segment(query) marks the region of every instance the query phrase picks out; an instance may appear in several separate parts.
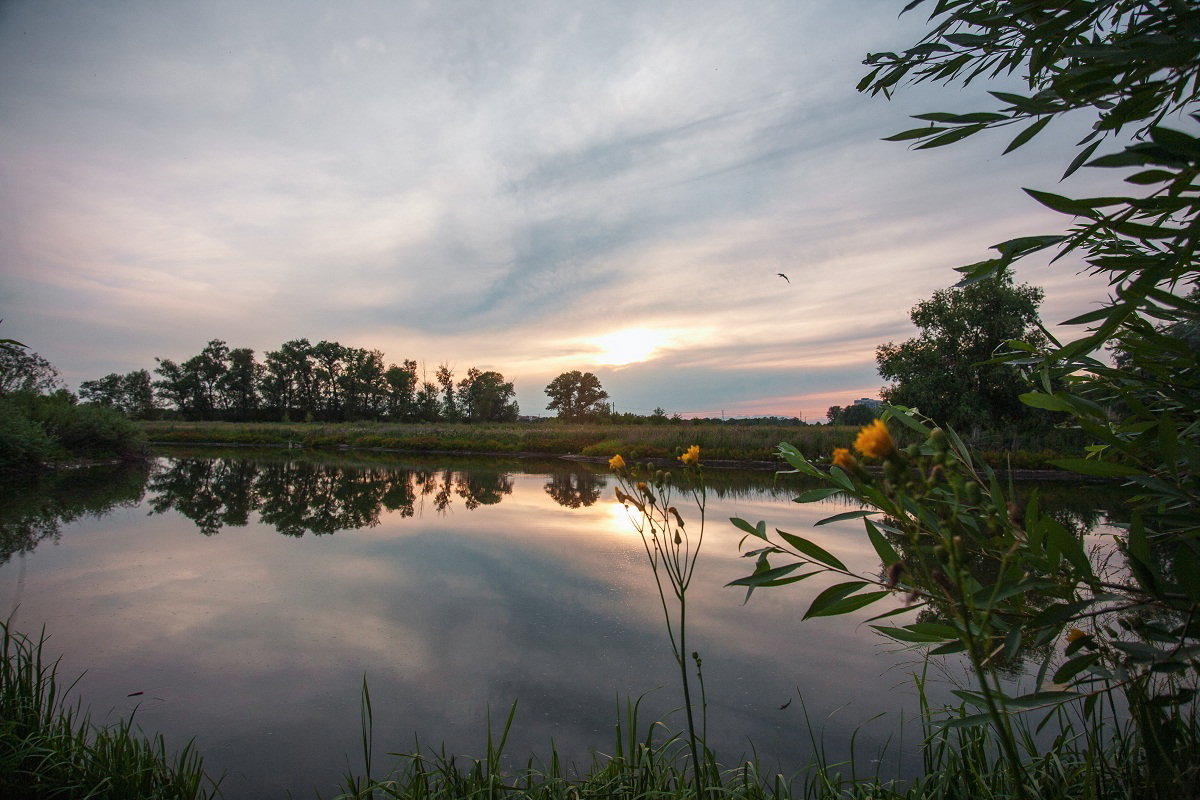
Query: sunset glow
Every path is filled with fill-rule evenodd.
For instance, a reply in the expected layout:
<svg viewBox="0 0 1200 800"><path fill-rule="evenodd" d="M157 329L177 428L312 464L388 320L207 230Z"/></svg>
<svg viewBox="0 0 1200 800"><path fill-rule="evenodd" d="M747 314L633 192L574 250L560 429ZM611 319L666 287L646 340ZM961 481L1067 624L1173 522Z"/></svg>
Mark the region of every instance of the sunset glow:
<svg viewBox="0 0 1200 800"><path fill-rule="evenodd" d="M663 332L637 328L619 331L592 339L592 345L600 351L594 360L598 364L609 366L620 366L647 361L669 341L669 337Z"/></svg>

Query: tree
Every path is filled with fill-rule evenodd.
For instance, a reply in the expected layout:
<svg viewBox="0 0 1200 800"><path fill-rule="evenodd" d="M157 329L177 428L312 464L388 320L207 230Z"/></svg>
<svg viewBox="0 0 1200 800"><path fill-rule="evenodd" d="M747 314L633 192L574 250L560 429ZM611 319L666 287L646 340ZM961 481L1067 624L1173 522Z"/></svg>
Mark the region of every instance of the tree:
<svg viewBox="0 0 1200 800"><path fill-rule="evenodd" d="M503 375L494 371L481 371L472 367L466 376L459 384L457 395L457 410L463 420L470 422L485 422L516 421L519 412L513 383L505 381Z"/></svg>
<svg viewBox="0 0 1200 800"><path fill-rule="evenodd" d="M0 348L0 395L16 392L28 392L36 394L48 394L61 386L57 369L47 360L35 353L25 350L15 345L10 347Z"/></svg>
<svg viewBox="0 0 1200 800"><path fill-rule="evenodd" d="M453 369L445 363L441 363L436 373L436 379L442 395L441 404L441 418L450 421L458 420L460 415L456 400Z"/></svg>
<svg viewBox="0 0 1200 800"><path fill-rule="evenodd" d="M827 411L827 417L829 424L836 425L861 426L867 424L877 416L877 412L868 406L856 403L846 407L832 406Z"/></svg>
<svg viewBox="0 0 1200 800"><path fill-rule="evenodd" d="M1025 387L1021 375L1007 364L987 364L1010 340L1023 339L1039 347L1045 340L1039 332L1038 308L1043 296L1042 290L1025 284L1014 286L1010 277L1004 274L963 287L937 291L931 299L919 303L912 309L911 318L921 334L898 345L890 342L879 347L876 354L880 376L896 383L883 389L883 398L889 403L917 408L928 416L959 431L1006 430L1019 423L1028 422L1032 410L1018 399Z"/></svg>
<svg viewBox="0 0 1200 800"><path fill-rule="evenodd" d="M570 371L562 373L547 385L545 392L551 399L546 409L557 410L559 419L576 421L604 414L608 410L605 402L608 398L607 392L603 390L598 378L591 372Z"/></svg>
<svg viewBox="0 0 1200 800"><path fill-rule="evenodd" d="M230 418L237 420L247 420L256 416L260 405L260 395L259 386L265 368L254 359L254 350L247 348L235 348L228 351L227 370L220 380L218 386L221 407L225 409Z"/></svg>
<svg viewBox="0 0 1200 800"><path fill-rule="evenodd" d="M409 421L416 418L414 395L417 387L417 362L405 359L403 367L392 364L384 375L386 386L386 413L389 419Z"/></svg>
<svg viewBox="0 0 1200 800"><path fill-rule="evenodd" d="M126 374L111 373L99 379L81 382L79 389L80 399L87 403L114 408L129 417L139 419L153 418L159 410L155 406L151 375L145 370L136 370Z"/></svg>

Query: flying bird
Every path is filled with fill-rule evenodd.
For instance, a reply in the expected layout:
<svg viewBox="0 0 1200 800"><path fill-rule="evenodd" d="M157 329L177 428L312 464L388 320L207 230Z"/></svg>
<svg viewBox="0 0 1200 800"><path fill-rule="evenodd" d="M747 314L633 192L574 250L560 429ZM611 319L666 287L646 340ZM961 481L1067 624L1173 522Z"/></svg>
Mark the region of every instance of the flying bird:
<svg viewBox="0 0 1200 800"><path fill-rule="evenodd" d="M790 284L790 280L787 275L781 272L782 273L777 273L778 276L782 278Z"/></svg>
<svg viewBox="0 0 1200 800"><path fill-rule="evenodd" d="M787 708L790 704L793 701L789 698L783 705L779 706L779 710L783 710Z"/></svg>

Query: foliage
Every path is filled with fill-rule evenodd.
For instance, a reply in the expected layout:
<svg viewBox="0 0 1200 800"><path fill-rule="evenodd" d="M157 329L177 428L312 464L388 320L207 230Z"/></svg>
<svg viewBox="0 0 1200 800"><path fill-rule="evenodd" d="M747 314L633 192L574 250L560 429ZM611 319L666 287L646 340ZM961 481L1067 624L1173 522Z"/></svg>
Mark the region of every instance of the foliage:
<svg viewBox="0 0 1200 800"><path fill-rule="evenodd" d="M382 351L345 346L337 342L297 339L284 342L279 349L266 353L263 364L258 362L249 348L229 348L223 340L211 340L199 354L180 363L158 358L156 387L160 396L189 420L258 421L316 420L325 422L383 420L402 422L466 421L470 422L515 420L517 413L514 387L497 372L471 368L465 378L455 384L453 370L446 364L439 365L435 383L419 378L417 361L406 360L400 365L386 365Z"/></svg>
<svg viewBox="0 0 1200 800"><path fill-rule="evenodd" d="M123 375L116 373L111 373L99 379L80 382L79 395L81 401L113 408L134 419L151 419L157 417L158 410L155 405L151 375L145 370L136 370Z"/></svg>
<svg viewBox="0 0 1200 800"><path fill-rule="evenodd" d="M1004 489L989 468L978 468L960 438L905 409L891 408L887 416L919 433L924 440L901 450L880 421L861 430L854 445L861 457L882 460L882 475L871 475L847 449L836 449L825 473L788 444L780 447L781 455L801 474L824 481L827 488L805 491L796 500L814 503L838 492L857 499L864 509L838 514L816 524L861 517L883 569L868 575L855 574L836 556L804 537L738 519L732 520L755 546L744 554L757 560L754 573L734 582L751 592L827 574L843 579L815 596L804 618L848 614L900 593L907 596L908 607L880 614L875 620L928 607L936 620L874 626L878 631L906 645L928 648L933 655L965 652L974 673L975 689L959 694L977 713L944 721L952 727L991 724L1007 758L1016 796L1027 796L1020 786L1024 771L1012 716L1078 701L1085 721L1093 723L1098 701L1122 692L1137 732L1139 797L1183 797L1199 784L1200 764L1191 752L1192 738L1178 735L1194 714L1200 659L1200 555L1186 556L1163 568L1139 518L1102 553L1089 553L1080 537L1040 510L1036 493L1023 501ZM1043 647L1062 642L1066 647L1047 649L1034 692L1012 697L1001 685L1001 668L1025 646ZM1119 553L1128 561L1128 570L1113 570L1108 562Z"/></svg>
<svg viewBox="0 0 1200 800"><path fill-rule="evenodd" d="M36 640L12 630L8 624L0 621L0 795L9 800L38 800L63 797L86 797L98 800L190 800L215 796L216 785L204 775L202 762L190 741L172 757L167 752L162 737L144 738L128 718L108 727L99 727L77 708L68 705L57 671L58 663L44 660L45 635Z"/></svg>
<svg viewBox="0 0 1200 800"><path fill-rule="evenodd" d="M578 421L599 416L607 412L608 408L605 402L609 396L593 373L575 370L560 374L546 386L545 394L551 398L547 406L547 410L556 410L560 419L571 421Z"/></svg>
<svg viewBox="0 0 1200 800"><path fill-rule="evenodd" d="M54 444L41 426L23 413L20 406L7 399L0 398L0 471L11 471L37 469L52 457L54 450Z"/></svg>
<svg viewBox="0 0 1200 800"><path fill-rule="evenodd" d="M1196 253L1200 242L1200 140L1179 126L1195 130L1200 89L1200 9L1193 2L1108 0L1092 3L1043 4L1030 2L936 3L931 19L936 23L921 43L905 52L873 55L860 89L889 94L902 79L958 81L1019 71L1029 88L1028 94L992 91L998 110L965 115L923 114L917 118L932 124L891 137L934 148L995 127L1026 125L1008 147L1013 150L1062 115L1077 111L1091 114L1096 122L1065 170L1067 175L1082 167L1128 170L1129 192L1079 199L1027 188L1033 200L1075 219L1066 235L1025 236L996 245L997 257L959 268L967 282L999 274L1020 258L1049 249L1082 257L1088 269L1107 278L1112 288L1104 305L1067 323L1087 328L1083 336L1069 343L1014 343L1008 361L1037 371L1037 389L1022 396L1026 404L1060 414L1090 440L1086 458L1060 461L1060 465L1094 474L1120 475L1142 489L1141 521L1148 539L1176 549L1167 560L1187 559L1200 533L1200 469L1200 366L1195 349L1174 333L1194 327L1200 316L1200 305L1191 294L1200 280ZM1100 358L1102 347L1116 345L1124 357L1115 367ZM1103 143L1117 142L1119 149L1094 158Z"/></svg>
<svg viewBox="0 0 1200 800"><path fill-rule="evenodd" d="M46 396L21 393L8 396L9 401L19 414L39 426L53 443L56 457L140 458L144 449L144 436L137 426L114 409L101 406L75 404L73 397L64 391Z"/></svg>
<svg viewBox="0 0 1200 800"><path fill-rule="evenodd" d="M919 408L923 413L961 431L972 431L975 439L984 429L1028 433L1031 429L1046 428L1043 418L1019 400L1023 385L1022 376L1006 364L988 363L1010 340L1021 339L1037 347L1043 343L1037 309L1044 295L1040 289L1026 285L1015 286L1007 273L957 288L939 291L913 308L910 317L920 331L919 335L900 344L888 343L878 347L876 357L881 377L896 382L882 390L883 397L889 403ZM841 424L865 424L868 420L846 421Z"/></svg>
<svg viewBox="0 0 1200 800"><path fill-rule="evenodd" d="M897 641L939 653L964 652L977 685L960 695L977 713L945 721L946 727L990 726L1008 765L1008 794L1034 797L1034 766L1021 751L1014 716L1034 710L1077 708L1089 737L1106 738L1096 708L1120 693L1129 710L1133 733L1119 774L1130 797L1196 797L1200 774L1194 747L1197 680L1200 669L1200 517L1197 513L1200 431L1197 353L1184 335L1200 317L1200 304L1186 295L1197 285L1200 139L1164 123L1195 125L1200 88L1200 8L1193 3L1119 0L1049 4L1016 0L977 2L936 1L928 35L907 52L874 54L859 89L888 95L904 80L964 83L1020 72L1029 93L991 91L1000 108L971 114L923 113L916 118L930 124L889 137L925 148L947 145L988 129L1022 125L1005 152L1015 150L1067 112L1089 111L1096 122L1067 166L1064 177L1082 166L1131 169L1132 195L1077 199L1026 189L1037 202L1077 219L1066 235L1025 236L995 245L999 256L960 268L964 293L979 284L1003 282L1015 260L1049 249L1080 255L1093 272L1107 276L1113 289L1106 304L1067 323L1090 326L1081 338L1068 344L1031 337L1011 342L1003 361L1034 371L1038 388L1020 397L1028 406L1059 413L1091 440L1086 457L1055 462L1088 475L1123 479L1140 489L1129 523L1109 541L1109 556L1125 558L1125 569L1105 569L1105 557L1094 561L1079 538L1039 510L1036 495L1022 501L1010 495L954 434L901 407L892 416L925 439L902 450L877 429L860 432L855 449L884 463L881 477L867 473L847 448L837 448L827 474L786 444L780 451L796 470L829 484L797 498L806 503L835 492L852 494L865 507L835 518L861 517L885 572L855 576L838 558L804 537L734 520L755 542L756 573L736 582L752 590L830 573L847 579L818 594L805 616L848 614L900 591L936 613L937 620L875 627ZM1011 697L998 681L1000 666L1027 644L1051 644L1034 692ZM1114 367L1097 357L1102 347L1114 345L1122 352L1122 364ZM1120 150L1093 159L1101 144L1125 136ZM954 413L921 405L944 423Z"/></svg>
<svg viewBox="0 0 1200 800"><path fill-rule="evenodd" d="M0 396L16 392L49 393L61 387L58 370L44 358L13 343L13 345L0 348Z"/></svg>
<svg viewBox="0 0 1200 800"><path fill-rule="evenodd" d="M460 381L456 394L456 410L461 419L468 422L515 422L520 412L515 399L515 389L512 382L505 381L503 375L495 371L481 371L472 367L465 378Z"/></svg>
<svg viewBox="0 0 1200 800"><path fill-rule="evenodd" d="M878 415L877 410L867 405L856 403L846 407L832 406L827 410L826 416L829 425L858 426L867 424Z"/></svg>

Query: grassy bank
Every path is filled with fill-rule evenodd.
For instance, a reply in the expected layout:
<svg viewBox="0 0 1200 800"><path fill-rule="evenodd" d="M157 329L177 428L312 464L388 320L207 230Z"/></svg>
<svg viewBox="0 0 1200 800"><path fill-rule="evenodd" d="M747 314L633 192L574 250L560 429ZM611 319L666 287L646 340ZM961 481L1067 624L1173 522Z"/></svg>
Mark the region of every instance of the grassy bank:
<svg viewBox="0 0 1200 800"><path fill-rule="evenodd" d="M820 455L848 445L858 430L856 426L786 426L674 423L628 426L592 424L566 424L557 422L474 424L432 423L405 424L365 422L331 423L256 423L149 421L138 423L151 442L186 444L286 445L316 448L369 448L421 452L570 455L607 458L618 452L628 459L671 458L692 444L700 445L707 465L722 461L777 463L776 445L788 441L807 454ZM1062 454L1050 449L1010 452L984 449L982 456L999 468L1039 469Z"/></svg>

